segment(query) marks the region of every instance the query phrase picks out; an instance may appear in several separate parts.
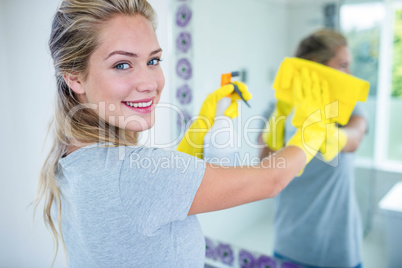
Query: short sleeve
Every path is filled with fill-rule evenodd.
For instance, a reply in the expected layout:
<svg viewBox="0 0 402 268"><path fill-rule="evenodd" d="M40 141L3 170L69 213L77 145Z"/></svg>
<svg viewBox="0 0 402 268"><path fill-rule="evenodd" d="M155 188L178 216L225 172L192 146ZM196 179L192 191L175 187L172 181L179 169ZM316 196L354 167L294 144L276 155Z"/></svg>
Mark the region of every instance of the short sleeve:
<svg viewBox="0 0 402 268"><path fill-rule="evenodd" d="M364 108L362 104L363 103L357 103L351 115L351 117L355 116L359 116L364 118L366 120L367 126L366 133L370 132L369 131L369 121L367 112Z"/></svg>
<svg viewBox="0 0 402 268"><path fill-rule="evenodd" d="M356 104L351 116L360 116L366 119L367 122L368 120L368 118L367 111L366 111L361 103L358 103Z"/></svg>
<svg viewBox="0 0 402 268"><path fill-rule="evenodd" d="M138 231L146 235L152 235L161 227L174 221L180 221L186 218L192 202L204 175L205 169L205 162L195 157L180 152L151 148L137 148L127 154L123 162L120 177L119 185L122 204L124 210L130 218L131 222Z"/></svg>

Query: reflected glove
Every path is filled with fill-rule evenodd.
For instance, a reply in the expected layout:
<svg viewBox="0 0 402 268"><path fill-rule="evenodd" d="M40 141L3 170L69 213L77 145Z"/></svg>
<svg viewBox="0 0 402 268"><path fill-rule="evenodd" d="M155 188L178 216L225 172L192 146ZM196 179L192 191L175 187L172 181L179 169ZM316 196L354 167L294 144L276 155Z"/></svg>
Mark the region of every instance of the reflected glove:
<svg viewBox="0 0 402 268"><path fill-rule="evenodd" d="M295 133L288 142L287 146L293 145L298 147L304 151L306 155L306 165L310 162L320 149L326 138L326 118L325 107L329 102L329 91L327 81L319 78L316 72L308 70L307 68L303 68L299 71L295 72L292 88L293 92L293 99L295 110L295 114L292 123L297 129ZM299 175L303 172L302 170Z"/></svg>
<svg viewBox="0 0 402 268"><path fill-rule="evenodd" d="M293 105L280 100L278 100L274 111L271 115L262 134L262 138L265 143L270 149L274 150L278 150L282 148L284 144L285 125L286 119L293 107Z"/></svg>
<svg viewBox="0 0 402 268"><path fill-rule="evenodd" d="M347 142L347 136L345 132L342 128L337 127L335 123L331 123L326 126L327 133L325 142L321 145L320 151L322 154L323 159L327 162L329 162L335 158L339 152L343 149Z"/></svg>
<svg viewBox="0 0 402 268"><path fill-rule="evenodd" d="M326 80L329 90L329 95L331 102L338 101L338 114L334 117L332 121L345 126L348 122L357 101L363 102L367 100L369 89L369 82L357 78L324 65L308 60L297 58L285 58L280 67L276 76L273 87L276 91L275 96L278 100L284 101L288 103L293 103L293 90L292 86L294 83L293 79L296 74L300 72L302 68L307 68L311 71L314 71L320 78L324 78Z"/></svg>
<svg viewBox="0 0 402 268"><path fill-rule="evenodd" d="M209 94L203 103L198 116L193 122L185 134L178 146L177 151L183 152L196 157L203 158L203 144L205 135L214 123L214 119L216 111L217 102L224 97L230 96L231 100L231 104L225 111L224 115L233 119L238 116L238 105L237 101L241 99L239 95L234 90L234 85L229 84L224 86ZM232 83L236 85L246 101L250 100L253 96L249 93L246 85L237 81Z"/></svg>

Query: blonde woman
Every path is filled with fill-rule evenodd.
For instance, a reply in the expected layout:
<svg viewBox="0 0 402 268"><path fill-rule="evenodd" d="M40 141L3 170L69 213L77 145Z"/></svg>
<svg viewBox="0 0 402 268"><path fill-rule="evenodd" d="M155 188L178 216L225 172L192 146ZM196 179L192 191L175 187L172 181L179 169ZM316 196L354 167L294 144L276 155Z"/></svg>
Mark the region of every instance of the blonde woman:
<svg viewBox="0 0 402 268"><path fill-rule="evenodd" d="M336 158L330 162L326 162L320 154L307 165L302 175L293 181L275 198L274 243L274 255L278 258L291 261L306 267L361 267L362 258L361 253L362 232L361 221L355 195L353 158L366 132L367 126L367 119L365 113L358 104L350 117L348 124L338 129L339 134L345 141L342 150ZM297 49L295 57L317 62L345 73L350 73L351 55L347 45L347 40L340 33L327 29L322 29L311 34L302 40ZM296 130L290 123L291 117L286 122L284 135L286 141ZM267 145L261 153L261 157L265 157L276 151Z"/></svg>
<svg viewBox="0 0 402 268"><path fill-rule="evenodd" d="M155 15L151 6L144 0L63 0L54 18L49 45L55 68L57 83L57 103L53 126L55 133L53 147L43 167L40 179L39 198L45 198L44 219L51 229L58 245L59 237L64 245L70 267L204 267L205 241L195 214L223 209L274 196L284 188L289 182L306 164L306 154L297 136L290 145L271 158L264 159L259 166L224 168L207 164L195 157L181 152L169 152L164 150L137 146L137 134L152 127L154 123L154 110L159 101L164 85L164 77L159 63L163 54L155 34ZM227 85L210 94L207 107L214 107L219 98L233 93L233 85ZM313 142L319 148L326 134L318 129L314 134ZM283 159L285 166L271 167L267 162ZM238 82L239 89L247 94L247 86ZM149 163L161 163L150 167Z"/></svg>

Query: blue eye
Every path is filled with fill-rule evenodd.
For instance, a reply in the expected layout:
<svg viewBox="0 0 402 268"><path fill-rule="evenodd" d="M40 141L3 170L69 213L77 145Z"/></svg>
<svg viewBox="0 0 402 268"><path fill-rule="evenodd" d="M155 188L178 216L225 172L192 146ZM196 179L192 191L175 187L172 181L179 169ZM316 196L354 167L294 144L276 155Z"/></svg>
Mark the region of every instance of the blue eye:
<svg viewBox="0 0 402 268"><path fill-rule="evenodd" d="M123 70L130 68L130 65L126 63L119 63L121 64L117 64L115 67L116 69Z"/></svg>
<svg viewBox="0 0 402 268"><path fill-rule="evenodd" d="M158 58L156 58L151 60L146 64L149 65L159 65L159 62L163 61L162 60Z"/></svg>

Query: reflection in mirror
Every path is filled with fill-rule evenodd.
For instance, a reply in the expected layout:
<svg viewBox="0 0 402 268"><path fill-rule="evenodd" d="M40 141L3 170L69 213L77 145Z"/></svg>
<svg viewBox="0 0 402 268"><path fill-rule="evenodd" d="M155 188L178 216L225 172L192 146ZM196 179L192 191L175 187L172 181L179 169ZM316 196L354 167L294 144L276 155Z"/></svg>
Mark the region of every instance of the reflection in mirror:
<svg viewBox="0 0 402 268"><path fill-rule="evenodd" d="M384 22L387 15L387 8L382 1L311 1L249 0L246 5L243 0L194 0L192 17L193 97L191 113L196 114L207 94L220 86L221 74L236 71L243 71L244 75L241 79L249 86L249 90L253 95L250 109L241 102L239 106L240 116L234 120L235 128L240 139L241 159L249 164L258 157L258 136L266 121L266 112L274 103L274 92L271 87L280 63L284 58L293 56L296 48L301 39L318 29L331 26L343 33L348 40L348 44L353 56L352 73L356 76L371 82L370 96L363 106L368 112L368 120L369 130L357 153L355 177L357 199L363 221L364 237L362 249L363 253L363 263L365 267L383 267L387 257L385 231L381 227L387 219L376 209L380 199L401 177L394 168L375 168L378 163L387 159L388 154L383 152L383 158L379 159L374 144L378 143L378 119L377 112L385 102L378 103L378 97L384 85L381 81L388 75L386 65L392 62L386 60L380 52L392 48L384 48L380 40L383 36ZM244 249L250 252L272 256L274 248L274 199L257 202L222 211L198 215L204 234L212 240L207 242L210 248L219 247L219 242L237 249ZM390 158L401 161L400 147L393 147L392 144L402 144L400 137L394 137L392 133L401 133L391 129L402 124L391 124L385 127L382 137L389 135L389 141L380 141L385 147L389 146ZM397 119L392 117L398 106L400 88L392 88L392 95L386 96L393 105L386 121ZM395 82L398 65L394 65L394 80ZM234 261L239 261L239 255L234 255ZM227 248L222 250L226 253L231 252ZM396 15L400 10L394 7ZM366 16L358 16L363 12Z"/></svg>

